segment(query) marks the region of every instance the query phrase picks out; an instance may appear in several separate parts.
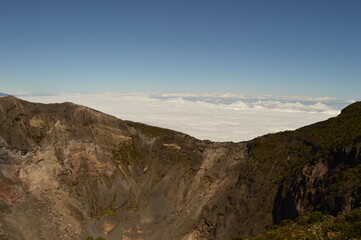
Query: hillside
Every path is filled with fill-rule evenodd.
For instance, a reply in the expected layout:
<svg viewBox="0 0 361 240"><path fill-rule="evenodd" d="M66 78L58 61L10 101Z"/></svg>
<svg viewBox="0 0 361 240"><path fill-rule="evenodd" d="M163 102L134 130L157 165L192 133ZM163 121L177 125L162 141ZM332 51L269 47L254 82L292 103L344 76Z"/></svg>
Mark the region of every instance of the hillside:
<svg viewBox="0 0 361 240"><path fill-rule="evenodd" d="M360 206L361 186L360 170L361 124L361 103L355 103L344 109L338 117L297 130L263 136L248 142L234 143L230 142L220 143L198 140L182 133L128 121L124 121L88 108L70 103L54 104L30 103L11 96L0 97L0 239L81 239L102 237L108 240L123 239L229 239L234 236L246 236L261 233L274 223L318 210L335 216Z"/></svg>
<svg viewBox="0 0 361 240"><path fill-rule="evenodd" d="M293 220L287 219L281 222L281 224L271 226L265 233L250 237L233 237L232 240L278 240L283 239L294 240L307 239L311 240L315 239L332 240L344 240L348 239L357 240L361 239L361 208L356 208L345 214L341 214L336 217L329 215L323 215L320 211L315 211L311 213L299 216Z"/></svg>

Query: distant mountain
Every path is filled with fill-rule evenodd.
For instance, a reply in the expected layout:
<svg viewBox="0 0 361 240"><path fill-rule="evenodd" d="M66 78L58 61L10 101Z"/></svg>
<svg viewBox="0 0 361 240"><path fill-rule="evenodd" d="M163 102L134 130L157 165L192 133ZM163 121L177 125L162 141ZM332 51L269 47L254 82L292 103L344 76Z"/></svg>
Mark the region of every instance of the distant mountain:
<svg viewBox="0 0 361 240"><path fill-rule="evenodd" d="M8 95L0 92L0 97L4 96L8 96Z"/></svg>
<svg viewBox="0 0 361 240"><path fill-rule="evenodd" d="M219 143L198 140L182 133L119 119L88 108L70 103L54 104L31 103L9 96L0 98L0 239L65 239L70 240L102 237L108 240L123 239L184 239L212 239L227 240L234 236L247 236L265 232L270 225L318 211L335 216L359 207L361 202L361 103L357 102L347 107L337 117L296 130L266 135L247 142L234 143L230 142Z"/></svg>

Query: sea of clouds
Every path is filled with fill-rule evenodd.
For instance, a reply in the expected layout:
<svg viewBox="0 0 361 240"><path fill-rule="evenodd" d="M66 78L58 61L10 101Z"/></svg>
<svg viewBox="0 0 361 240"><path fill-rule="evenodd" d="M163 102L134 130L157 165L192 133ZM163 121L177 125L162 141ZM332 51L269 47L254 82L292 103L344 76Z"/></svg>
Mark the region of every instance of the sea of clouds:
<svg viewBox="0 0 361 240"><path fill-rule="evenodd" d="M74 93L41 94L27 93L15 93L14 95L22 99L34 102L49 103L71 102L83 105L115 116L121 119L135 121L179 131L201 139L208 139L214 141L231 141L235 142L249 140L265 134L294 129L333 117L339 114L341 109L355 100L342 100L331 98L320 98L285 96L272 96L268 95L258 96L251 96L228 94L167 94L145 93L98 93L94 94Z"/></svg>

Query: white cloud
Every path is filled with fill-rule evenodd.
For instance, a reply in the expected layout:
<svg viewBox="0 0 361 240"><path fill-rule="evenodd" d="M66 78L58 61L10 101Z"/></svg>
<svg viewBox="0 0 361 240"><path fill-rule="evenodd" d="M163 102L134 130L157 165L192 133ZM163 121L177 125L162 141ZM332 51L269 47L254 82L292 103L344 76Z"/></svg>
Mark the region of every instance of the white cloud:
<svg viewBox="0 0 361 240"><path fill-rule="evenodd" d="M35 102L51 103L68 101L87 106L115 116L122 119L135 121L180 131L201 139L209 139L215 141L244 141L268 133L295 129L319 121L325 120L338 114L343 107L349 104L349 100L343 101L331 98L317 98L285 96L251 96L228 94L217 95L213 94L166 94L144 93L112 93L82 94L78 93L68 94L42 94L20 93L15 95L23 99Z"/></svg>

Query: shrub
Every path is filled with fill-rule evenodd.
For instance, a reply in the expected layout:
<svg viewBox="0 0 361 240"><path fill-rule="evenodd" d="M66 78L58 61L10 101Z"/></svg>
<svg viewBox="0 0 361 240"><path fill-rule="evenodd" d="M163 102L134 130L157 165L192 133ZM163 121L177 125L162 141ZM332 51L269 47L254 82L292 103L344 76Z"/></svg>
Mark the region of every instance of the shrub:
<svg viewBox="0 0 361 240"><path fill-rule="evenodd" d="M289 219L285 219L281 221L280 226L286 226L291 224L294 223L293 220Z"/></svg>
<svg viewBox="0 0 361 240"><path fill-rule="evenodd" d="M309 221L308 221L310 224L315 223L322 222L326 219L325 214L324 216L321 212L317 211L314 211L316 212L312 212L309 216Z"/></svg>
<svg viewBox="0 0 361 240"><path fill-rule="evenodd" d="M302 216L298 216L295 220L296 223L302 226L304 226L308 224L309 222L309 217L306 215L300 215Z"/></svg>
<svg viewBox="0 0 361 240"><path fill-rule="evenodd" d="M356 222L361 221L361 209L359 208L351 210L346 216L345 215L347 221L351 223L352 223Z"/></svg>
<svg viewBox="0 0 361 240"><path fill-rule="evenodd" d="M361 221L357 221L359 222L355 222L351 224L346 234L346 237L349 238L357 238L361 236Z"/></svg>

